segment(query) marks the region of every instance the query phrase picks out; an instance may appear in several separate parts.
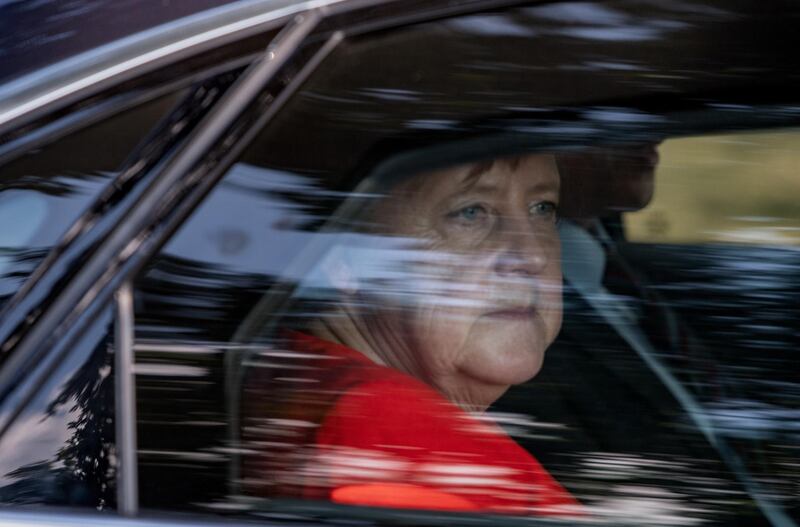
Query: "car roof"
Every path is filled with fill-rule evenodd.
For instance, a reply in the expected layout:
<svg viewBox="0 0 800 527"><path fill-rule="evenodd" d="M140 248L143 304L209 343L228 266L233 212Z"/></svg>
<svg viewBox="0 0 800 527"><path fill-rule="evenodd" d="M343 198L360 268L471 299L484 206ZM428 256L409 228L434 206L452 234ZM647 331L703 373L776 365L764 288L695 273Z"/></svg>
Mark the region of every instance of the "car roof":
<svg viewBox="0 0 800 527"><path fill-rule="evenodd" d="M7 1L0 4L0 18L6 27L0 34L0 52L3 58L0 68L0 83L8 82L23 75L138 32L212 8L231 3L238 0L193 0L189 2L165 2L161 0L80 0L67 2L51 0L29 1Z"/></svg>
<svg viewBox="0 0 800 527"><path fill-rule="evenodd" d="M20 118L26 119L37 112L78 99L109 83L115 83L218 45L261 32L267 26L273 26L300 12L345 1L341 0L194 0L190 2L164 2L160 0L113 0L58 2L51 0L31 2L11 2L0 0L0 20L11 26L29 26L11 31L0 38L0 55L3 65L0 69L0 129L12 128ZM34 7L41 5L41 11L32 8L28 14L22 6L29 3ZM138 13L151 8L156 14L149 16ZM82 28L94 25L103 27L103 31ZM184 7L169 8L169 4L188 4ZM41 19L44 29L33 30ZM85 4L83 14L76 6ZM61 15L66 20L58 22Z"/></svg>

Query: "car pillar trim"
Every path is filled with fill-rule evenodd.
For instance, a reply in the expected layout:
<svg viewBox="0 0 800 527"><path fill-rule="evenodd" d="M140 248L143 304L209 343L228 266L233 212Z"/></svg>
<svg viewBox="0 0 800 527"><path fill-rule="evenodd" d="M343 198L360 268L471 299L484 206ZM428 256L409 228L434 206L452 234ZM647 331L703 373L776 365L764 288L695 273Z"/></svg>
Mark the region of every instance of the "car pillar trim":
<svg viewBox="0 0 800 527"><path fill-rule="evenodd" d="M135 379L133 345L134 335L133 285L128 281L116 292L115 343L114 349L115 381L115 415L117 470L117 508L120 514L126 516L135 516L138 512L138 478Z"/></svg>

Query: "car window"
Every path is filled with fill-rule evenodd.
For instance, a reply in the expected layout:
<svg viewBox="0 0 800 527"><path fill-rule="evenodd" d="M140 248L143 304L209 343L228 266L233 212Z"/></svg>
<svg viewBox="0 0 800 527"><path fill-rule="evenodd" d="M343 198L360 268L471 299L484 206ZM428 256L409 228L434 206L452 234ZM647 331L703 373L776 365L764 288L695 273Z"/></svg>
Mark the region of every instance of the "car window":
<svg viewBox="0 0 800 527"><path fill-rule="evenodd" d="M656 171L653 200L646 208L623 215L627 239L619 244L621 253L641 271L646 287L662 304L681 316L677 334L692 341L698 352L691 360L703 373L676 363L674 368L692 387L712 422L738 452L756 480L771 490L777 500L796 512L797 500L792 497L798 479L792 467L796 444L795 429L798 389L794 352L798 344L796 297L799 285L797 236L800 211L792 198L797 183L794 147L798 135L795 128L669 140L659 147L661 158Z"/></svg>
<svg viewBox="0 0 800 527"><path fill-rule="evenodd" d="M672 4L562 2L460 17L345 39L304 83L136 280L135 332L140 496L143 509L245 514L262 519L358 518L381 523L410 517L408 523L445 521L435 514L458 513L489 526L516 517L662 525L790 522L797 517L793 402L797 395L791 360L796 343L796 253L791 246L682 244L626 239L627 215L646 214L663 185L674 184L693 197L704 180L654 175L682 157L673 155L673 142L708 141L722 131L797 125L793 100L726 104L752 90L753 44L723 37L754 13ZM742 67L722 73L704 64L731 59ZM708 150L701 164L724 165L732 161ZM779 66L758 79L781 84L785 79Z"/></svg>
<svg viewBox="0 0 800 527"><path fill-rule="evenodd" d="M155 124L166 115L177 100L178 94L173 93L128 110L24 153L0 167L0 217L6 227L0 235L0 307L19 289L38 264L118 173L124 161Z"/></svg>
<svg viewBox="0 0 800 527"><path fill-rule="evenodd" d="M797 314L792 301L798 287L796 249L765 244L745 254L735 246L652 244L645 248L621 239L600 239L613 244L623 270L606 262L605 290L585 291L581 267L603 266L602 257L583 246L593 239L567 214L560 221L564 281L563 318L559 337L547 348L542 368L532 380L514 385L484 414L529 452L587 511L607 519L635 507L639 518L676 525L688 513L725 522L753 513L752 492L741 480L751 478L766 487L781 507L791 510L796 479L793 471L796 332L791 329ZM452 270L426 271L424 250L407 248L412 239L340 224L333 231L309 226L329 219L309 209L333 201L364 202L362 193L330 192L308 177L242 164L235 166L140 280L137 300L137 370L139 385L140 471L143 507L216 511L230 507L280 510L281 500L255 504L232 496L268 497L274 491L296 499L297 488L327 477L398 480L391 457L379 449L347 450L324 463L291 450L323 426L313 409L349 392L334 382L355 382L345 368L323 365L323 379L312 359L331 351L303 335L321 313L327 313L349 287L360 292L358 310L368 311L403 298L446 298L455 306L468 288ZM492 463L461 463L462 477L442 476L454 490L491 470ZM385 397L407 406L419 421L428 409L418 409L397 390ZM466 225L485 213L478 208L457 211ZM636 320L641 342L620 328ZM348 422L356 434L376 423ZM276 443L284 449L278 463L271 452ZM760 278L751 276L753 268L771 269ZM190 474L195 483L190 489L181 483ZM394 429L400 446L408 437ZM383 505L402 507L402 501L385 501ZM381 192L367 197L381 204ZM424 494L414 504L425 509ZM490 326L472 338L489 335ZM622 313L607 319L611 308ZM603 231L611 237L613 222ZM396 488L380 490L403 495ZM562 179L569 164L562 162Z"/></svg>
<svg viewBox="0 0 800 527"><path fill-rule="evenodd" d="M34 378L41 380L40 389L32 399L22 402L14 392L2 399L3 432L0 438L0 503L16 506L65 506L97 510L116 509L116 489L115 412L113 360L113 312L110 306L103 306L89 328L78 337L65 334L38 366L19 376L23 387ZM39 137L35 148L10 157L0 169L0 216L5 226L0 235L0 305L18 291L40 263L82 214L89 209L118 174L128 157L156 124L167 115L181 96L181 92L172 92L119 112L106 112L102 119L45 142ZM61 361L51 362L64 346L68 347Z"/></svg>
<svg viewBox="0 0 800 527"><path fill-rule="evenodd" d="M24 404L0 438L0 502L3 506L30 507L41 511L41 505L82 508L86 510L113 510L116 506L116 469L114 395L112 309L105 305L89 329L72 346L65 359L55 366L33 399ZM5 406L4 413L10 410Z"/></svg>
<svg viewBox="0 0 800 527"><path fill-rule="evenodd" d="M797 203L792 199L795 186L800 184L797 179L798 160L795 147L800 138L797 130L713 136L668 141L660 147L662 161L658 167L658 183L653 201L648 208L638 213L625 215L626 236L631 242L652 243L740 243L760 245L795 245L800 243ZM665 179L672 183L660 183Z"/></svg>

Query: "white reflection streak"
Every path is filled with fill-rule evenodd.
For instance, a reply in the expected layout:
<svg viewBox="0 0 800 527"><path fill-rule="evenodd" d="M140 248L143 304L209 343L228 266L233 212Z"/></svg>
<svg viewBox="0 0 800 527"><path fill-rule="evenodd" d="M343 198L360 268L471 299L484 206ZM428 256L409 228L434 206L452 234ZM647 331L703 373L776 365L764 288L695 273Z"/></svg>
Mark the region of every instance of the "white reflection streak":
<svg viewBox="0 0 800 527"><path fill-rule="evenodd" d="M465 464L443 463L430 463L419 466L421 471L432 474L439 474L449 476L462 476L466 475L473 476L491 477L510 476L519 472L511 468L489 465Z"/></svg>
<svg viewBox="0 0 800 527"><path fill-rule="evenodd" d="M208 369L194 366L167 364L140 364L135 365L134 370L135 374L139 375L158 376L196 377L204 377L208 375Z"/></svg>
<svg viewBox="0 0 800 527"><path fill-rule="evenodd" d="M432 484L436 486L447 486L459 488L472 487L478 487L482 488L491 487L497 487L514 488L515 484L513 480L498 478L471 476L461 475L463 476L427 476L422 474L417 478L420 482Z"/></svg>
<svg viewBox="0 0 800 527"><path fill-rule="evenodd" d="M454 488L460 491L469 491L470 486L482 488L491 487L495 490L499 488L504 488L512 491L515 496L519 496L520 485L512 479L519 471L506 467L488 465L448 463L429 463L419 465L416 469L416 480L425 484L431 484L437 486Z"/></svg>
<svg viewBox="0 0 800 527"><path fill-rule="evenodd" d="M419 240L377 236L363 237L351 239L352 245L345 243L331 248L304 279L298 295L312 297L332 293L350 287L357 289L378 301L387 300L400 305L410 305L422 303L434 303L445 307L487 310L510 307L532 307L547 308L544 301L549 291L560 291L561 283L548 283L533 277L501 277L490 272L489 255L476 262L476 256L420 248ZM343 266L347 271L346 284L337 282Z"/></svg>
<svg viewBox="0 0 800 527"><path fill-rule="evenodd" d="M478 420L494 423L502 427L507 426L518 426L534 428L555 429L566 429L567 427L564 423L548 422L535 420L528 415L508 412L493 412L486 414L480 416L476 416Z"/></svg>
<svg viewBox="0 0 800 527"><path fill-rule="evenodd" d="M705 409L706 414L720 433L733 437L753 439L767 439L779 433L792 431L796 432L800 431L800 410L744 399L728 399L707 405Z"/></svg>
<svg viewBox="0 0 800 527"><path fill-rule="evenodd" d="M305 453L298 455L302 460L295 469L279 476L282 481L289 483L300 483L310 480L316 485L323 486L337 486L343 484L350 484L368 482L402 481L409 470L410 464L406 461L387 453L361 449L344 447L326 447L322 446Z"/></svg>
<svg viewBox="0 0 800 527"><path fill-rule="evenodd" d="M635 516L638 523L645 525L697 525L728 512L730 505L738 502L742 496L740 492L726 489L727 483L720 479L708 476L695 476L699 467L680 461L658 457L596 452L583 459L584 469L580 471L580 479L587 482L595 481L600 485L592 492L592 485L584 485L584 493L577 496L586 504L588 513L600 519L623 521ZM687 493L677 492L663 487L667 480L669 485L685 486ZM703 505L697 504L690 496L703 498ZM608 481L620 481L609 487ZM646 480L648 484L638 483ZM726 501L723 496L730 497Z"/></svg>
<svg viewBox="0 0 800 527"><path fill-rule="evenodd" d="M572 24L584 24L613 26L628 23L630 19L625 14L605 6L588 2L564 2L557 4L553 4L528 8L524 10L534 16L559 22L564 22Z"/></svg>
<svg viewBox="0 0 800 527"><path fill-rule="evenodd" d="M278 427L301 428L314 428L318 426L317 424L309 421L298 420L292 419L285 419L272 418L265 420L269 426Z"/></svg>
<svg viewBox="0 0 800 527"><path fill-rule="evenodd" d="M472 494L488 492L499 493L518 500L520 496L534 494L541 490L537 485L522 485L512 479L519 471L505 467L464 463L420 463L408 460L398 455L380 451L347 447L333 447L317 446L298 455L301 460L295 469L282 473L279 477L283 483L299 483L310 480L320 486L333 486L380 482L403 482L443 488L455 492Z"/></svg>
<svg viewBox="0 0 800 527"><path fill-rule="evenodd" d="M627 487L614 489L621 493L620 497L605 499L587 507L588 514L610 520L624 521L635 518L638 525L699 525L708 521L697 515L699 513L712 514L714 509L687 506L674 496L667 494L659 496L638 496L631 494L637 491L637 487Z"/></svg>
<svg viewBox="0 0 800 527"><path fill-rule="evenodd" d="M536 31L531 27L517 23L513 18L503 15L489 15L483 14L481 15L460 17L451 20L447 23L450 27L463 32L478 35L498 36L509 37L532 37L536 35Z"/></svg>
<svg viewBox="0 0 800 527"><path fill-rule="evenodd" d="M743 228L726 230L722 231L718 230L705 231L706 234L716 241L732 243L748 243L781 245L796 243L800 235L795 228L767 227L752 227L750 228Z"/></svg>

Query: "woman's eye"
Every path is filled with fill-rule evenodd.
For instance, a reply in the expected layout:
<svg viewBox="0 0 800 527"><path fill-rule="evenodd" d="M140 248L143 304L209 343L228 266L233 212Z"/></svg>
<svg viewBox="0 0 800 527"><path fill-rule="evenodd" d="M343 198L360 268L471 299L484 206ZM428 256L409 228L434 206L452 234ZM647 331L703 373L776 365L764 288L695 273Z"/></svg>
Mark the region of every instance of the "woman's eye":
<svg viewBox="0 0 800 527"><path fill-rule="evenodd" d="M450 217L457 220L470 223L480 221L489 215L488 211L483 205L471 205L459 209L449 214Z"/></svg>
<svg viewBox="0 0 800 527"><path fill-rule="evenodd" d="M530 211L531 215L538 217L556 218L557 206L554 202L548 201L543 201L532 204Z"/></svg>

